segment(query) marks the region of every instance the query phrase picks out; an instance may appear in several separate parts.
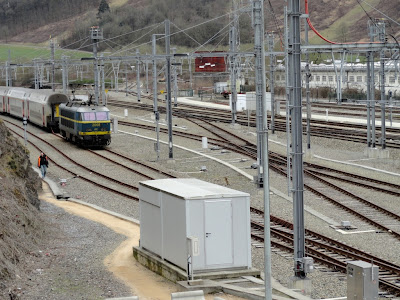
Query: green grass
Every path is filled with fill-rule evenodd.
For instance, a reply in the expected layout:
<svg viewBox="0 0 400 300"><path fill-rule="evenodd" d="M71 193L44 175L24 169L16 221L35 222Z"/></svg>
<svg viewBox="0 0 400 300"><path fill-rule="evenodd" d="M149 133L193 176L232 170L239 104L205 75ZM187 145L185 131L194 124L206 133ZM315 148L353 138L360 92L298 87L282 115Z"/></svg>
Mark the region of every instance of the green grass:
<svg viewBox="0 0 400 300"><path fill-rule="evenodd" d="M0 47L0 62L4 62L8 60L8 54L10 50L10 55L11 63L18 63L16 64L25 63L31 63L33 59L50 59L51 56L49 47L30 45L8 44L2 44ZM93 55L91 53L80 51L75 51L59 49L56 48L55 53L55 58L60 59L62 55L68 56L72 59L79 59L83 57L90 57Z"/></svg>

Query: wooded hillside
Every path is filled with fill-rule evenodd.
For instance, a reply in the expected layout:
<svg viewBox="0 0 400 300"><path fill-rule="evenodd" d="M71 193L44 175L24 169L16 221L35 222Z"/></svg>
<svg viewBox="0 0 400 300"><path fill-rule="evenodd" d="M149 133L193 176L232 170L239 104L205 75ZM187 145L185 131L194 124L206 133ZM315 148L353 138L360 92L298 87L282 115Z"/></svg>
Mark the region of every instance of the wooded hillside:
<svg viewBox="0 0 400 300"><path fill-rule="evenodd" d="M100 0L70 0L66 1L52 0L0 0L0 38L7 41L12 37L22 32L30 31L54 22L72 17L80 14L85 11L95 9L98 5Z"/></svg>
<svg viewBox="0 0 400 300"><path fill-rule="evenodd" d="M130 43L136 43L149 42L148 35L145 41L139 39L145 32L162 33L164 29L161 22L168 18L171 22L171 33L177 32L181 29L190 28L197 24L204 24L172 37L172 44L180 46L197 47L212 38L210 46L228 45L228 25L232 18L229 13L232 9L232 1L220 0L70 0L66 1L50 0L0 0L0 39L4 42L25 42L36 43L47 41L50 35L62 35L58 40L61 45L74 48L78 47L75 42L87 38L89 34L89 28L94 25L103 27L104 37L112 40L101 44L100 51L109 48L117 48ZM323 0L309 0L310 17L314 26L326 37L337 42L352 42L369 40L367 27L367 23L375 18L382 18L388 16L387 33L395 37L399 37L400 7L400 1L384 0L370 0L366 1L352 0L335 1ZM276 32L282 36L283 30L283 16L284 6L288 2L277 0L264 1L265 10L266 30ZM251 26L251 5L248 5L248 11L240 13L240 37L241 43L248 43L252 41L253 32ZM110 5L110 10L105 10L101 8L105 1ZM313 38L314 34L310 33L311 42L322 43L322 41ZM304 2L301 0L302 9L304 12ZM237 1L242 6L245 1Z"/></svg>

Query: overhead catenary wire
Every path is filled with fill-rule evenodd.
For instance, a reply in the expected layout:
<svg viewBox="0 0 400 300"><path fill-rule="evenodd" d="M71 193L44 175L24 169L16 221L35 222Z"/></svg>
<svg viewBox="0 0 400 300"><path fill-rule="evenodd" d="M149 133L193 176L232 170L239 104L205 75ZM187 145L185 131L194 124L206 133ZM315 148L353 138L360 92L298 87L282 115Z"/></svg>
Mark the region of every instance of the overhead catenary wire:
<svg viewBox="0 0 400 300"><path fill-rule="evenodd" d="M133 41L128 45L131 45L138 41L157 28L165 23L163 21L159 23L155 24L142 28L125 33L107 39L103 39L102 42L110 41L119 37L134 33L138 31L144 30L150 28L157 27ZM185 29L180 29L174 24L178 29L178 31L170 34L170 37L180 33L183 33L189 35L185 32L192 29L214 21L227 16L235 12L236 11L232 11L227 13L194 25L189 27ZM150 41L132 47L127 49L125 48L128 46L124 46L124 48L120 49L113 53L108 56L114 55L120 53L124 51L132 51L140 47L152 43ZM77 43L84 39L80 39L79 41L72 42L72 43L62 48L63 49L66 47ZM68 51L75 51L83 48L84 43L79 48L75 49L67 50ZM243 7L236 10L237 11L243 10L245 8L249 5ZM207 42L202 44L202 46L214 39L209 39ZM94 43L85 45L85 47L90 47ZM156 39L159 40L163 39L165 37L160 37ZM85 43L88 41L88 37L84 37L87 39ZM199 45L201 44L197 41L196 41Z"/></svg>
<svg viewBox="0 0 400 300"><path fill-rule="evenodd" d="M114 53L114 55L120 53L124 51L129 51L130 49L131 48L125 49L136 42L147 35L148 35L159 27L165 23L163 22L159 22L161 23L154 24L157 26L149 26L142 29L135 30L135 32L139 31L140 30L147 29L153 27L155 28L153 28L146 33L141 36L127 45L123 46L123 48Z"/></svg>
<svg viewBox="0 0 400 300"><path fill-rule="evenodd" d="M177 26L177 25L172 22L169 22L179 30L181 31L192 40L197 43L197 44L201 46L201 43L199 42L183 30Z"/></svg>
<svg viewBox="0 0 400 300"><path fill-rule="evenodd" d="M376 24L372 17L371 17L361 4L360 1L361 0L357 0L357 2L367 16L374 25L376 26Z"/></svg>
<svg viewBox="0 0 400 300"><path fill-rule="evenodd" d="M235 21L231 21L209 39L208 40L193 51L191 52L193 53L197 52L200 49L213 40L222 32L229 26L233 24L232 23Z"/></svg>
<svg viewBox="0 0 400 300"><path fill-rule="evenodd" d="M224 14L216 17L212 19L207 20L198 24L191 26L185 29L177 30L179 31L170 34L170 38L171 37L182 32L190 30L199 26L201 26L208 23L216 20L227 16L233 13L231 12ZM136 47L132 47L132 49L135 49L148 44L151 44L151 41L134 46ZM159 37L155 39L157 40L156 41L164 39L166 37ZM239 8L238 11L242 9L244 8Z"/></svg>
<svg viewBox="0 0 400 300"><path fill-rule="evenodd" d="M316 35L325 41L331 44L370 44L371 42L364 42L348 43L339 43L331 41L324 37L316 30L312 24L309 16L308 1L309 0L305 0L305 14L308 15L307 20L307 22L309 26L314 32ZM373 42L371 43L382 43L380 42Z"/></svg>
<svg viewBox="0 0 400 300"><path fill-rule="evenodd" d="M225 38L227 38L227 37L229 33L228 31L227 33L226 33L222 36L220 40L213 48L210 52L216 51L217 47L222 43Z"/></svg>
<svg viewBox="0 0 400 300"><path fill-rule="evenodd" d="M395 20L378 9L370 4L366 1L365 0L361 0L361 1L369 6L373 9L378 12L391 21L397 25L399 25L400 27L400 23Z"/></svg>
<svg viewBox="0 0 400 300"><path fill-rule="evenodd" d="M283 42L283 34L281 28L278 24L278 20L274 11L272 4L270 0L268 0L271 11L273 18L276 29L278 33L281 44L281 48L283 48L284 43ZM283 25L282 23L281 25Z"/></svg>

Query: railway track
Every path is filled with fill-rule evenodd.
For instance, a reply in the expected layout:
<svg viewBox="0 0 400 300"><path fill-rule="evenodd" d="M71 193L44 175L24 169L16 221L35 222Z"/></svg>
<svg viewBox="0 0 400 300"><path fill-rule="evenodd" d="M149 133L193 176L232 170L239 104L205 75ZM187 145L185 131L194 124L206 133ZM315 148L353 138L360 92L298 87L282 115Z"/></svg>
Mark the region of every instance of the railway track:
<svg viewBox="0 0 400 300"><path fill-rule="evenodd" d="M367 224L371 225L377 230L387 233L400 241L400 216L370 201L358 196L343 188L323 178L336 179L351 185L370 189L378 192L396 196L400 195L400 185L392 184L383 181L375 180L341 171L312 164L305 163L304 171L306 176L307 182L304 187L317 196L333 204L343 210L355 216ZM256 159L257 151L256 146L250 142L204 120L190 119L191 122L209 131L219 139L209 138L210 143L241 154ZM286 165L287 161L286 157L270 152L270 168L281 175L286 176ZM202 136L173 131L177 135L201 141ZM141 128L149 129L153 129L153 126L144 125L140 125ZM122 122L125 125L136 126L128 122ZM163 132L167 133L166 128ZM322 188L319 183L323 184Z"/></svg>
<svg viewBox="0 0 400 300"><path fill-rule="evenodd" d="M321 173L316 171L316 169L323 170L326 177L335 177L329 174L333 169L306 163L304 165L304 172L306 176L307 183L304 184L305 188L320 197L339 207L378 229L389 233L400 241L400 216L396 214L354 194L349 191L322 178ZM207 126L201 126L216 134L226 142L236 147L241 143L239 147L243 149L242 154L246 154L253 153L252 159L256 159L255 152L256 154L256 146L230 132L208 122L209 121L200 121L209 125ZM400 185L392 184L374 179L374 185L369 184L371 179L351 174L352 181L343 177L340 181L353 185L361 187L368 187L369 189L397 196L400 195ZM270 168L284 176L287 176L286 169L287 158L275 153L270 158ZM342 174L350 177L350 173L335 170L335 174ZM198 125L199 120L191 120ZM382 186L390 186L390 189L383 188ZM250 153L249 149L254 149ZM319 183L323 183L322 188ZM224 134L219 133L224 131Z"/></svg>
<svg viewBox="0 0 400 300"><path fill-rule="evenodd" d="M367 260L367 256L361 256L358 258L353 254L354 250L346 250L345 253L342 249L338 252L335 248L341 248L338 246L332 246L333 251L331 256L344 256L343 252L347 255L342 261L335 261L330 257L320 258L321 254L313 249L314 246L309 246L307 243L307 252L311 257L312 255L317 262L327 265L335 270L345 272L345 267L346 261L358 259ZM230 147L240 149L249 156L254 156L254 145L243 139L237 141L233 143L229 142L233 140L231 133L227 132L220 128L213 131L213 135L217 135L218 139L210 139L212 143L220 143L221 147ZM395 295L399 295L399 285L398 281L399 277L399 267L392 264L395 271L389 271L390 263L383 261L379 265L381 269L381 265L385 267L384 271L380 271L380 279L382 275L382 279L380 285L381 288L390 293ZM277 166L282 172L282 167L286 162L286 158L273 154L272 157ZM281 241L281 246L279 246L282 249L286 247L286 251L293 253L293 249L290 245L294 238L286 237L286 246ZM255 224L260 222L257 219L257 214L254 214L254 208L252 208L252 226L255 227ZM271 233L275 237L274 228L276 225L271 222ZM285 232L290 232L290 225L286 225L286 229L279 230ZM262 237L262 230L259 226L257 229L260 236ZM203 128L207 128L211 130L212 126L208 125L203 125ZM121 195L120 191L116 190L110 190L110 191ZM380 259L376 257L373 258L374 264ZM284 240L284 236L289 234L281 234L281 240ZM154 130L154 127L148 126L148 130ZM393 186L389 188L395 190L399 187ZM72 174L78 175L73 172L66 169L64 169ZM328 246L317 246L323 248L324 250ZM90 182L97 185L97 184L89 179L88 182ZM256 238L257 234L253 233L253 238ZM204 123L203 119L198 123ZM199 135L196 139L202 139ZM126 196L131 199L132 195ZM313 240L311 239L307 236L307 240ZM273 247L278 247L275 243ZM281 222L288 224L287 222L283 221ZM185 133L181 133L183 137ZM326 175L330 175L328 171ZM80 177L85 180L88 179ZM39 151L42 151L38 148Z"/></svg>
<svg viewBox="0 0 400 300"><path fill-rule="evenodd" d="M138 190L138 185L133 185L107 175L94 169L94 166L89 167L75 159L46 140L40 137L32 132L28 132L30 136L45 144L46 151L31 141L28 142L39 151L49 153L49 149L57 153L62 159L64 161L62 164L57 162L56 159L49 159L54 165L67 172L72 175L73 178L78 178L103 189L127 198L137 201L140 199L135 195ZM102 151L95 151L87 149L80 149L81 151L85 151L94 156L99 157L107 162L126 170L126 176L120 176L129 178L132 173L140 176L144 179L151 180L156 178L143 172L128 166L126 162L131 162L139 165L155 173L160 174L164 177L174 178L175 176L167 172L160 171L155 167L149 165L112 150L106 150L104 151L125 160L124 164L108 156L101 154ZM8 126L9 130L19 137L23 139L23 135ZM20 131L24 130L20 126L5 120L7 124L17 127ZM59 134L52 134L61 140L63 139ZM66 167L65 162L69 162L70 166ZM72 166L78 166L78 171L72 170L77 168ZM109 184L102 184L105 180ZM133 195L127 191L134 191Z"/></svg>
<svg viewBox="0 0 400 300"><path fill-rule="evenodd" d="M335 271L345 274L347 262L354 260L360 260L370 262L379 267L379 288L393 295L400 295L400 267L390 262L350 246L324 236L310 230L305 229L305 247L307 255L313 258L316 263L323 265ZM271 246L286 251L293 252L293 224L277 217L270 216L271 238ZM251 216L252 238L260 242L264 242L264 216L263 211L251 207Z"/></svg>
<svg viewBox="0 0 400 300"><path fill-rule="evenodd" d="M311 127L311 136L330 138L334 137L339 140L348 141L367 144L367 130L366 125L340 123L340 124L332 122L312 120ZM172 110L174 116L189 118L198 118L212 122L213 121L227 123L231 123L231 114L227 111L216 109L204 108L192 105L182 104ZM386 147L400 149L400 129L387 127L386 130ZM109 100L109 104L118 107L131 108L149 111L153 111L153 106L139 103L134 103L125 101ZM237 123L246 126L256 127L256 120L255 116L248 117L243 113L238 113L237 119ZM286 132L286 119L281 116L275 116L275 130L283 132ZM159 108L160 113L165 113L165 107L160 105ZM376 136L376 146L380 145L379 136ZM379 126L376 129L378 133L381 129ZM302 128L306 128L305 120Z"/></svg>

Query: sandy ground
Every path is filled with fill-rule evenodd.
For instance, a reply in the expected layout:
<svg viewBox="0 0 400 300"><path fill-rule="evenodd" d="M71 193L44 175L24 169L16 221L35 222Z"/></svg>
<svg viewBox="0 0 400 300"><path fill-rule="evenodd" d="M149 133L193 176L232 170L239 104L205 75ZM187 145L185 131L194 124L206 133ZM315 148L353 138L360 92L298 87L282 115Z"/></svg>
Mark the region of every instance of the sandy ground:
<svg viewBox="0 0 400 300"><path fill-rule="evenodd" d="M145 268L134 259L132 252L132 247L139 245L140 231L140 227L135 224L115 217L86 206L71 202L57 200L53 195L48 185L43 182L42 187L43 191L39 195L40 200L46 201L63 209L67 212L90 220L101 224L105 226L119 234L126 236L126 240L115 249L104 261L105 266L117 277L125 283L131 290L133 295L139 296L140 299L156 299L167 300L171 299L170 293L180 291L177 285L164 279ZM225 299L244 299L225 294L218 294L218 297L222 297ZM213 299L215 295L205 295L207 300Z"/></svg>

